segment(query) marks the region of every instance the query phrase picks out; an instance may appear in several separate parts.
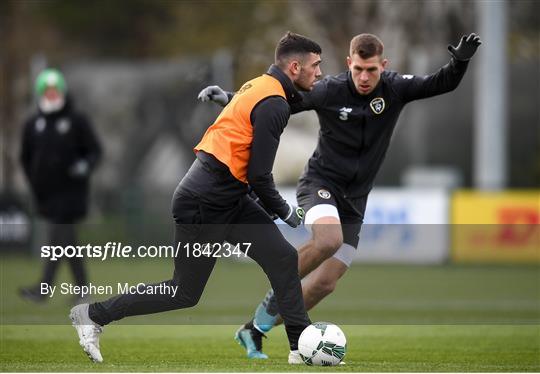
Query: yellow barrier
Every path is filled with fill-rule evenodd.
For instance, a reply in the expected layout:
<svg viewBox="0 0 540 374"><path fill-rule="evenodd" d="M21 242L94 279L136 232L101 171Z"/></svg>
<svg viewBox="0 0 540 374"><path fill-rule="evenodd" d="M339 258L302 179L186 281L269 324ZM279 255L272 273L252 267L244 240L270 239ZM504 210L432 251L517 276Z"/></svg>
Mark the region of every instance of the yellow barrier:
<svg viewBox="0 0 540 374"><path fill-rule="evenodd" d="M513 263L540 263L540 191L488 193L484 192L458 191L454 194L452 200L452 235L452 259L456 262L490 262Z"/></svg>

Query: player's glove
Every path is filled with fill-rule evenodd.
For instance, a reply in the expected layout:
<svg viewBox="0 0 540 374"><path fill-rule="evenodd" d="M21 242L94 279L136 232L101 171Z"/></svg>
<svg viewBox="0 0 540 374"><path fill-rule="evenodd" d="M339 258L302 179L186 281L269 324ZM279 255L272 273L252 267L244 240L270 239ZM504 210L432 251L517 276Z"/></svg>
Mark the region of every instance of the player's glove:
<svg viewBox="0 0 540 374"><path fill-rule="evenodd" d="M295 228L301 224L303 220L305 215L304 211L301 207L297 207L290 204L289 205L289 209L288 213L285 217L281 217L283 221L293 228Z"/></svg>
<svg viewBox="0 0 540 374"><path fill-rule="evenodd" d="M482 43L479 36L473 33L468 36L463 36L460 41L457 47L451 46L453 45L448 45L448 50L451 55L457 60L462 61L466 61L470 59L475 53L477 49Z"/></svg>
<svg viewBox="0 0 540 374"><path fill-rule="evenodd" d="M227 105L229 98L226 92L218 86L208 86L201 91L198 96L198 100L203 102L212 101L223 106Z"/></svg>
<svg viewBox="0 0 540 374"><path fill-rule="evenodd" d="M81 178L85 177L89 174L90 170L90 167L88 161L81 159L74 163L69 170L69 175L75 178Z"/></svg>
<svg viewBox="0 0 540 374"><path fill-rule="evenodd" d="M265 205L255 193L256 192L252 191L247 195L251 198L260 206L261 206L270 217L272 220L276 220L278 217L279 219L278 215L266 207Z"/></svg>

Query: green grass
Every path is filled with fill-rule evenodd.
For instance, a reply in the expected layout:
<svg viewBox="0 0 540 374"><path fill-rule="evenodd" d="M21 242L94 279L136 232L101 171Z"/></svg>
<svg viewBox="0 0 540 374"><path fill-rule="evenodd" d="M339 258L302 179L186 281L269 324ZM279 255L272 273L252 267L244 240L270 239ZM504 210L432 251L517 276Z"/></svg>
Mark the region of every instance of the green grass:
<svg viewBox="0 0 540 374"><path fill-rule="evenodd" d="M540 269L536 266L353 266L343 278L335 292L309 314L312 320L325 320L340 324L348 339L347 366L329 368L287 365L287 340L282 327L276 328L263 343L270 359L266 361L249 361L232 337L239 324L245 322L268 287L268 282L258 267L252 263L238 263L219 261L199 305L191 309L125 319L106 328L101 341L105 364L92 364L79 347L74 329L68 325L69 297L55 297L45 304L31 304L17 297L16 289L35 280L41 268L37 261L19 257L2 257L0 265L1 326L0 333L1 371L200 371L251 371L300 371L451 372L540 372ZM172 261L124 261L91 262L90 267L91 281L101 284L120 282L158 281L169 278L172 271ZM70 280L65 264L57 282Z"/></svg>
<svg viewBox="0 0 540 374"><path fill-rule="evenodd" d="M282 328L276 329L265 342L265 350L270 356L270 360L254 361L245 359L243 350L231 339L237 326L113 326L105 330L101 342L105 363L96 365L89 361L78 345L75 331L69 326L2 326L2 371L67 371L71 372L88 371L225 371L230 372L253 371L340 371L348 372L369 371L415 372L420 371L469 372L517 372L536 372L540 370L539 346L540 342L540 329L535 326L342 326L348 340L347 365L330 368L286 365L287 354L285 333Z"/></svg>

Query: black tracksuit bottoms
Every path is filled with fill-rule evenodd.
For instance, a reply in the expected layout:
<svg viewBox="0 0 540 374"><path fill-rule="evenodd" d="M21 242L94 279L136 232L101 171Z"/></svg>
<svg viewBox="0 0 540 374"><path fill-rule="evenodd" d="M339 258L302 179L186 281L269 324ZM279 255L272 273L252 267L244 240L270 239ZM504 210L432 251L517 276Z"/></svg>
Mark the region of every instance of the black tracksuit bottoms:
<svg viewBox="0 0 540 374"><path fill-rule="evenodd" d="M76 285L81 286L87 285L87 276L84 263L84 259L79 257L73 256L75 257L67 258L61 257L56 261L46 261L44 268L42 277L40 282L52 285L56 276L60 262L68 262L70 266ZM50 245L61 246L65 248L68 246L77 246L77 240L76 225L73 223L57 223L49 222L48 224L49 239Z"/></svg>
<svg viewBox="0 0 540 374"><path fill-rule="evenodd" d="M233 245L240 243L252 243L247 255L256 261L266 274L274 291L285 326L291 348L296 350L299 336L303 330L310 322L304 306L301 285L298 273L298 256L296 250L283 236L277 227L265 211L243 191L239 194L238 183L229 173L197 159L177 188L173 197L173 214L175 221L175 247L180 243L193 245L197 243L221 243L225 241ZM179 286L178 291L174 297L168 294L124 294L113 297L103 302L91 304L89 310L90 318L101 326L128 316L149 314L195 306L199 301L216 261L214 257L187 255L186 251L181 251L174 260L174 271L172 279L162 282L168 285ZM243 251L245 246L239 245Z"/></svg>

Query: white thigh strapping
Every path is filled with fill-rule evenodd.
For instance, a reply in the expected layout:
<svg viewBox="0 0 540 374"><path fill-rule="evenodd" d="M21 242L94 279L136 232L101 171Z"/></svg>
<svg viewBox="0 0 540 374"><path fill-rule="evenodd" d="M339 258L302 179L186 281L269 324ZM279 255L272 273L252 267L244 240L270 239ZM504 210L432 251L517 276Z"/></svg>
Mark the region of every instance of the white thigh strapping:
<svg viewBox="0 0 540 374"><path fill-rule="evenodd" d="M317 220L323 217L335 217L338 221L340 220L339 215L337 208L333 205L329 204L320 204L314 206L307 211L305 217L305 222L304 220L305 225L311 225Z"/></svg>
<svg viewBox="0 0 540 374"><path fill-rule="evenodd" d="M356 249L352 246L348 244L344 243L343 243L333 256L335 258L342 262L349 268L354 258L356 253Z"/></svg>

